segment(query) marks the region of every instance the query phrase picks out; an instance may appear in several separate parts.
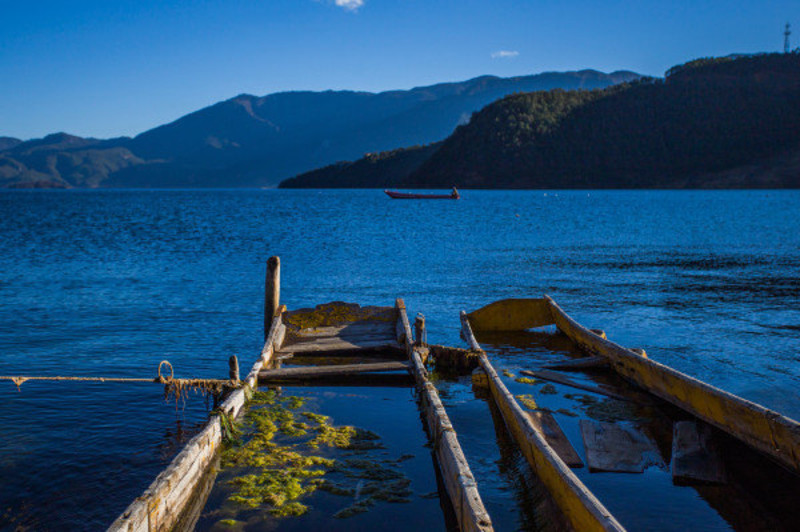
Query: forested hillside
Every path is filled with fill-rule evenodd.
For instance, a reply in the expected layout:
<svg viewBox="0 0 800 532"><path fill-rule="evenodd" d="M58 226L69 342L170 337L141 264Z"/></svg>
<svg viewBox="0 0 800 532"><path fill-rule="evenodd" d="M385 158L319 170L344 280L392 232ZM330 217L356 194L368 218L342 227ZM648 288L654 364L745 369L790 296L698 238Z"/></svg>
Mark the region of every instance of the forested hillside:
<svg viewBox="0 0 800 532"><path fill-rule="evenodd" d="M663 79L646 78L601 90L541 91L506 96L474 114L468 124L460 126L421 163L422 151L414 159L418 165L401 164L393 168L394 157L386 157L370 179L363 164L340 165L337 173L321 170L313 174L313 185L308 179L287 182L287 186L358 186L428 188L523 188L800 187L800 54L773 54L698 60L670 69Z"/></svg>
<svg viewBox="0 0 800 532"><path fill-rule="evenodd" d="M498 188L617 188L705 186L702 177L779 156L800 147L800 55L772 55L734 59L700 60L670 70L665 79L646 79L604 90L539 92L508 96L477 113L468 125L458 128L429 159L405 180L405 185L440 187L456 182L463 187ZM799 176L787 175L782 183L761 183L756 175L749 183L737 182L735 186L800 186Z"/></svg>

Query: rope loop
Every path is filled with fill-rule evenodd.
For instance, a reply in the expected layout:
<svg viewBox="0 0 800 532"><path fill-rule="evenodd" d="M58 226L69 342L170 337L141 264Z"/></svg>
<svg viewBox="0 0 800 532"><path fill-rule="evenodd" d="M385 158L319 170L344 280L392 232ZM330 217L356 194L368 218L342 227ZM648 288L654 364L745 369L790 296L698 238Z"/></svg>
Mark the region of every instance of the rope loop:
<svg viewBox="0 0 800 532"><path fill-rule="evenodd" d="M174 371L173 367L170 362L166 360L162 360L159 364L157 374L157 382L168 382L173 380L174 375ZM161 375L162 367L163 365L169 366L170 374L168 378L166 378Z"/></svg>

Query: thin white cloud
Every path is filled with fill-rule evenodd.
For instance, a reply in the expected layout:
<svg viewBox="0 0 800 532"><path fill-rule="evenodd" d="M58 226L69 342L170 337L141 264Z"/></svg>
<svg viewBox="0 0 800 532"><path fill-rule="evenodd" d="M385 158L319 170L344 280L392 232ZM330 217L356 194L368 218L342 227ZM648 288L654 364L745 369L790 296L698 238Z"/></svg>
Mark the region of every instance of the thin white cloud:
<svg viewBox="0 0 800 532"><path fill-rule="evenodd" d="M356 11L364 5L364 0L334 0L335 5L344 9L348 11Z"/></svg>
<svg viewBox="0 0 800 532"><path fill-rule="evenodd" d="M513 50L498 50L500 51L493 52L490 56L494 59L498 59L513 58L518 56L520 52ZM337 0L337 2L341 0Z"/></svg>

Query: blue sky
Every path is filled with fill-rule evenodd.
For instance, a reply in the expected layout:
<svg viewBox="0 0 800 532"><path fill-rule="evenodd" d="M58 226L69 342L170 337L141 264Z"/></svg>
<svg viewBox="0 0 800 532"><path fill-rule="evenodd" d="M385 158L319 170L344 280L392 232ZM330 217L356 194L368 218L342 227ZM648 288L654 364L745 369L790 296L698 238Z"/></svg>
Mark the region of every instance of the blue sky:
<svg viewBox="0 0 800 532"><path fill-rule="evenodd" d="M58 131L103 138L135 134L221 100L243 93L262 95L283 90L347 89L376 91L408 88L488 74L507 76L588 68L608 71L624 69L660 76L669 67L701 56L783 50L783 24L793 21L797 25L793 46L800 44L800 4L796 1L677 1L490 0L199 0L175 2L153 0L53 1L0 0L0 134L27 139Z"/></svg>

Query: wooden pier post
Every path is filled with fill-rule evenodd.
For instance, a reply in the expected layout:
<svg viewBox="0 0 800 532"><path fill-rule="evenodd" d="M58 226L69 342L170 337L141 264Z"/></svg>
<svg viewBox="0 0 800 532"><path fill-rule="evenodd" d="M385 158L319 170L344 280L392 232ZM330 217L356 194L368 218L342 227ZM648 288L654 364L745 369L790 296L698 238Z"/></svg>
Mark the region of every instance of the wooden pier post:
<svg viewBox="0 0 800 532"><path fill-rule="evenodd" d="M264 334L265 342L268 337L271 325L280 304L280 259L276 256L272 256L267 261L267 267L265 285L264 322Z"/></svg>
<svg viewBox="0 0 800 532"><path fill-rule="evenodd" d="M418 314L415 319L415 345L422 347L427 347L427 342L425 326L425 318L423 314Z"/></svg>
<svg viewBox="0 0 800 532"><path fill-rule="evenodd" d="M238 382L240 379L240 377L238 360L235 354L230 356L229 361L229 377L231 381Z"/></svg>

